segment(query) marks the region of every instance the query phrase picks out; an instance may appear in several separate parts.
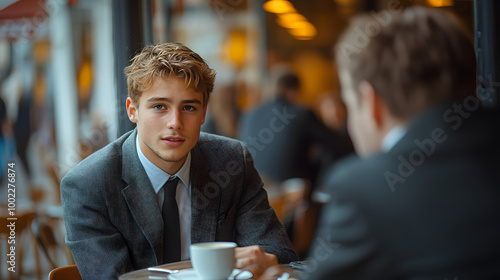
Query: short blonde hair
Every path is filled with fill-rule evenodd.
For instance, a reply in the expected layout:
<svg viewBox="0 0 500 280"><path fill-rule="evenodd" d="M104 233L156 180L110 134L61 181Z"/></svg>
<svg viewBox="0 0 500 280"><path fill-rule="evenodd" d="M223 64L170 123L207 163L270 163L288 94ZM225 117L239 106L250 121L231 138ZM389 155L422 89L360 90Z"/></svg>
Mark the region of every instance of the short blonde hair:
<svg viewBox="0 0 500 280"><path fill-rule="evenodd" d="M194 90L203 94L203 106L207 105L210 95L213 89L216 72L208 66L205 60L196 53L187 47L179 43L165 43L146 47L131 60L131 64L124 69L125 74L127 78L128 94L135 104L139 105L139 99L143 91L147 90L154 82L155 78L162 78L174 75L185 79L186 85Z"/></svg>

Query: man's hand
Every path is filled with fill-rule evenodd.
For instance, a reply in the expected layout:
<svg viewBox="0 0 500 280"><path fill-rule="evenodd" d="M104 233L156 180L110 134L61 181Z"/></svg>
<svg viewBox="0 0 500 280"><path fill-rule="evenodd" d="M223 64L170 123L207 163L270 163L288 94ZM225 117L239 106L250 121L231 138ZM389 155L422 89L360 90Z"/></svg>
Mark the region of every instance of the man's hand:
<svg viewBox="0 0 500 280"><path fill-rule="evenodd" d="M235 252L236 266L237 268L244 269L250 266L254 266L259 269L263 271L269 267L278 265L278 261L276 256L272 254L266 253L260 246L254 245L256 246L239 247L235 248Z"/></svg>

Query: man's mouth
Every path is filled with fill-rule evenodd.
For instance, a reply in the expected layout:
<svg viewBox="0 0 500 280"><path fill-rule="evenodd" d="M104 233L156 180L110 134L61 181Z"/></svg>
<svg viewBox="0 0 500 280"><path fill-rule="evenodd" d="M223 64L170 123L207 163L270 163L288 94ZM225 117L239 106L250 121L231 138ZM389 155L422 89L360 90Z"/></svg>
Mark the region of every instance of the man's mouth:
<svg viewBox="0 0 500 280"><path fill-rule="evenodd" d="M180 137L165 137L161 139L169 146L178 146L182 144L182 143L186 140Z"/></svg>

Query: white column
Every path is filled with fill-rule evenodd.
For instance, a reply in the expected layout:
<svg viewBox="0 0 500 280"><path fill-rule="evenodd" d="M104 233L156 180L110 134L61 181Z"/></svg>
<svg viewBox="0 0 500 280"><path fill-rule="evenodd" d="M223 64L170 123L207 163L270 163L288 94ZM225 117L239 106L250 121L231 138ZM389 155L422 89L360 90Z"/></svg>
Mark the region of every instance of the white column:
<svg viewBox="0 0 500 280"><path fill-rule="evenodd" d="M113 39L112 28L112 0L94 0L92 6L93 54L92 62L93 68L93 92L90 106L92 115L99 115L103 120L108 133L108 139L111 141L115 139L117 134L118 129L117 106L125 106L125 100L122 100L117 104L114 67ZM99 137L99 135L95 135L92 137Z"/></svg>
<svg viewBox="0 0 500 280"><path fill-rule="evenodd" d="M50 13L49 24L51 44L51 62L54 86L54 98L55 124L57 144L57 155L59 176L63 175L80 160L78 113L78 102L73 50L70 13L67 0L47 0L47 9Z"/></svg>

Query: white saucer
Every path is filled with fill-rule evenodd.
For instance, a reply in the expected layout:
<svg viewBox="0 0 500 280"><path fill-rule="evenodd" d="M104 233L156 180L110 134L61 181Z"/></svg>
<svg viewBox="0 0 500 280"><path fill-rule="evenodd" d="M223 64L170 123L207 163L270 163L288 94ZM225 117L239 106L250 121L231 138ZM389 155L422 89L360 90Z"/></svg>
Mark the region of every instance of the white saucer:
<svg viewBox="0 0 500 280"><path fill-rule="evenodd" d="M170 274L168 275L168 279L175 280L199 280L202 278L199 278L196 272L192 268L190 269L184 269L174 274ZM236 279L241 280L246 279L250 279L254 276L253 275L250 271L245 271L238 275ZM234 276L235 275L242 271L239 269L233 269L232 273L231 274L227 279L235 279Z"/></svg>

